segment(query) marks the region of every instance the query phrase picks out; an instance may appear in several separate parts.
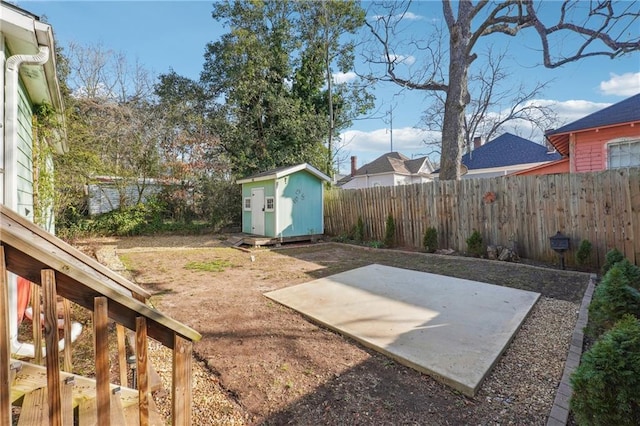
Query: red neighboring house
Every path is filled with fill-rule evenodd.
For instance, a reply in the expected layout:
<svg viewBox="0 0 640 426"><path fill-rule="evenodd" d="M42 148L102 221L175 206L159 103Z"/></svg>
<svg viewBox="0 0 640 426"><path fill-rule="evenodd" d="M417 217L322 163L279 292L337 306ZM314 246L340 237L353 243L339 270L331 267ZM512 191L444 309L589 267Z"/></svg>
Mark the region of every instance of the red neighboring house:
<svg viewBox="0 0 640 426"><path fill-rule="evenodd" d="M557 129L546 132L545 137L563 157L561 160L519 172L518 175L535 175L561 173L571 173L590 172L616 168L640 166L640 93L603 109Z"/></svg>

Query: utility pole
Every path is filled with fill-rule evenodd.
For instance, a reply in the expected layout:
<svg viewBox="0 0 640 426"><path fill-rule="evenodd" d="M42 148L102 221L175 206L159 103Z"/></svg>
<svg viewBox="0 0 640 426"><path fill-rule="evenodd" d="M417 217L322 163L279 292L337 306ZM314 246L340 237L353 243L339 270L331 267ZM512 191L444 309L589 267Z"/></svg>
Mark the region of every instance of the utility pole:
<svg viewBox="0 0 640 426"><path fill-rule="evenodd" d="M393 152L393 106L391 105L389 110L390 122L390 152Z"/></svg>

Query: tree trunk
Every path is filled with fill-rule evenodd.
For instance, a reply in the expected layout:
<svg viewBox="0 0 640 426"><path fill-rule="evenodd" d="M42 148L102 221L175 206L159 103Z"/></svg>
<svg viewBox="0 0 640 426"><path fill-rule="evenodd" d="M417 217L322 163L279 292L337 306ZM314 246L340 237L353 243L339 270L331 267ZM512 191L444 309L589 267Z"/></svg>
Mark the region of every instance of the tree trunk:
<svg viewBox="0 0 640 426"><path fill-rule="evenodd" d="M449 25L450 39L450 55L448 87L445 102L445 108L442 135L441 166L439 176L439 180L460 180L460 168L462 153L462 147L464 143L464 116L466 107L470 101L468 89L468 73L470 64L474 58L468 55L468 47L471 36L469 2L460 2L458 13L458 20Z"/></svg>

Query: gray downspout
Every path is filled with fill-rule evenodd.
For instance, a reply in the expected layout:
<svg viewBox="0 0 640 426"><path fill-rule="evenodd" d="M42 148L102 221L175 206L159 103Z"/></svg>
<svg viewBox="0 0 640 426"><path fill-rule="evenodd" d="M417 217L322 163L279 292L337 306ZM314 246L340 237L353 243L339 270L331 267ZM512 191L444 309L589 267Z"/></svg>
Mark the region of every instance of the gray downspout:
<svg viewBox="0 0 640 426"><path fill-rule="evenodd" d="M15 55L7 58L4 75L5 79L4 120L3 124L4 130L4 163L3 172L4 182L3 205L17 212L18 208L17 185L17 158L18 136L17 128L18 124L18 108L19 70L21 65L44 65L49 59L50 49L45 46L40 46L38 55ZM28 356L33 354L33 345L18 342L17 303L17 277L11 273L8 278L9 308L9 325L11 349L12 354Z"/></svg>

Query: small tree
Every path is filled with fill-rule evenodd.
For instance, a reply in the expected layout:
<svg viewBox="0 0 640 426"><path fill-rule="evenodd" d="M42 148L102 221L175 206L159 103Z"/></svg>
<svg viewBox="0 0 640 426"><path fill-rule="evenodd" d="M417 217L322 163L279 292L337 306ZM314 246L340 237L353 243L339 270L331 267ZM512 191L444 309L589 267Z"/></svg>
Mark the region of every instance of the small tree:
<svg viewBox="0 0 640 426"><path fill-rule="evenodd" d="M618 263L606 274L601 283L597 286L591 303L589 307L589 322L588 326L585 330L587 334L593 338L596 338L612 327L615 322L621 319L624 315L630 314L640 318L640 292L629 285L629 280L625 274L625 270L621 263Z"/></svg>
<svg viewBox="0 0 640 426"><path fill-rule="evenodd" d="M475 230L472 234L466 241L468 249L468 252L476 257L481 257L484 251L483 243L483 239L479 231Z"/></svg>
<svg viewBox="0 0 640 426"><path fill-rule="evenodd" d="M395 234L396 228L395 221L390 212L387 218L386 223L384 246L387 247L395 247Z"/></svg>
<svg viewBox="0 0 640 426"><path fill-rule="evenodd" d="M423 240L423 244L425 251L431 253L435 252L438 248L438 238L437 231L434 227L430 227L426 229Z"/></svg>
<svg viewBox="0 0 640 426"><path fill-rule="evenodd" d="M614 265L624 259L624 255L616 248L608 251L605 257L605 263L602 267L602 275L606 274Z"/></svg>
<svg viewBox="0 0 640 426"><path fill-rule="evenodd" d="M359 216L357 222L355 229L354 237L356 242L360 243L364 241L364 225L363 220L361 216Z"/></svg>
<svg viewBox="0 0 640 426"><path fill-rule="evenodd" d="M575 255L576 263L581 266L584 266L591 262L590 260L592 248L592 244L587 239L582 240L578 249Z"/></svg>
<svg viewBox="0 0 640 426"><path fill-rule="evenodd" d="M570 405L578 424L609 425L640 425L640 322L631 315L627 315L599 340L583 356L582 361L571 377L573 392Z"/></svg>

